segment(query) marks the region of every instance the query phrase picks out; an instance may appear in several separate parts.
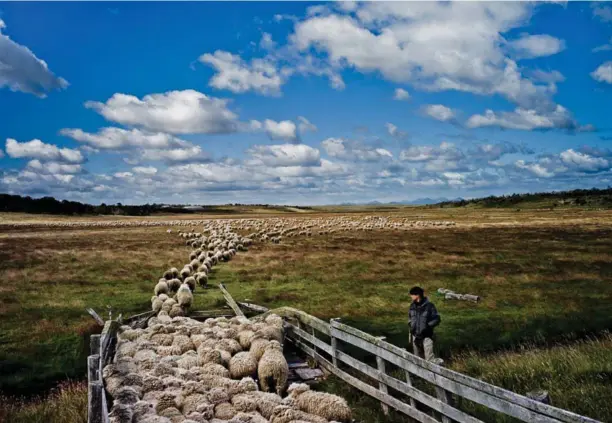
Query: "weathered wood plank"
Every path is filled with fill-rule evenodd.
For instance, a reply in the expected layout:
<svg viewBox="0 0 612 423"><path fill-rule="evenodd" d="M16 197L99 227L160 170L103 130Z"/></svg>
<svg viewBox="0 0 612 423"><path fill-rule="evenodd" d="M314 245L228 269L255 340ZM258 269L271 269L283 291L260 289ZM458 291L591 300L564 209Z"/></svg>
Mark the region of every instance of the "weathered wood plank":
<svg viewBox="0 0 612 423"><path fill-rule="evenodd" d="M113 320L106 321L106 322L102 332L100 336L100 349L101 367L105 366L111 362L114 354L113 350L116 343L117 332L120 326L118 322Z"/></svg>
<svg viewBox="0 0 612 423"><path fill-rule="evenodd" d="M596 420L532 400L526 397L437 365L412 354L398 347L383 341L379 341L373 336L338 322L331 321L330 326L350 335L350 342L355 339L365 341L377 352L383 353L388 352L404 360L397 360L395 364L435 384L437 380L441 381L438 385L456 394L477 402L475 399L469 398L469 395L481 397L487 400L491 398L503 400L503 403L493 400L497 406L496 410L506 414L506 406L501 404L509 403L513 406L517 406L521 409L533 412L534 417L541 420L523 420L527 421L540 421L544 422L557 421L569 423L601 423ZM522 413L515 407L509 407L524 416L532 415ZM389 361L388 354L382 356ZM408 368L408 363L413 365ZM539 412L539 417L534 414ZM452 385L453 389L447 387Z"/></svg>
<svg viewBox="0 0 612 423"><path fill-rule="evenodd" d="M339 369L307 345L302 342L298 339L294 340L294 344L315 359L321 367L363 392L385 403L395 409L413 418L417 421L423 423L439 423L430 416L412 407L389 395L385 395L377 389Z"/></svg>
<svg viewBox="0 0 612 423"><path fill-rule="evenodd" d="M101 382L97 381L89 384L88 389L88 423L104 423L103 416L103 405L104 389Z"/></svg>
<svg viewBox="0 0 612 423"><path fill-rule="evenodd" d="M88 356L87 360L88 378L88 383L90 384L94 382L100 381L100 376L99 372L100 366L100 358L99 354L97 354Z"/></svg>
<svg viewBox="0 0 612 423"><path fill-rule="evenodd" d="M287 326L289 334L293 334L294 336L298 336L317 347L323 351L331 355L332 353L332 347L321 340L299 328L289 323Z"/></svg>
<svg viewBox="0 0 612 423"><path fill-rule="evenodd" d="M105 323L103 319L91 308L86 308L86 310L94 319L100 326L104 326Z"/></svg>
<svg viewBox="0 0 612 423"><path fill-rule="evenodd" d="M435 385L470 400L502 413L509 415L526 422L541 423L557 423L561 420L540 414L513 403L454 381L433 372L428 369L419 366L399 355L393 353L384 348L387 343L367 334L376 344L354 335L338 328L334 321L331 328L333 336L343 341L347 342L373 354L381 357L405 370L409 371ZM406 353L405 351L396 347L399 352ZM342 324L342 328L348 326ZM354 331L358 330L348 327Z"/></svg>
<svg viewBox="0 0 612 423"><path fill-rule="evenodd" d="M376 358L378 370L381 375L385 375L386 374L386 370L385 363L384 359L378 356ZM382 381L383 377L380 377L379 385L379 389L383 394L387 394L388 392L386 384ZM389 414L389 409L387 405L383 402L381 404L383 411L384 414L387 415Z"/></svg>
<svg viewBox="0 0 612 423"><path fill-rule="evenodd" d="M232 309L236 315L237 316L241 317L245 317L244 313L243 312L235 301L231 295L225 288L223 284L219 284L219 288L220 288L226 301L228 304Z"/></svg>
<svg viewBox="0 0 612 423"><path fill-rule="evenodd" d="M90 336L90 353L91 355L100 354L100 334L95 334Z"/></svg>
<svg viewBox="0 0 612 423"><path fill-rule="evenodd" d="M240 307L248 310L253 312L264 313L268 312L270 310L267 308L256 304L244 302L237 302L237 303Z"/></svg>
<svg viewBox="0 0 612 423"><path fill-rule="evenodd" d="M375 380L383 382L389 387L410 397L443 414L448 416L461 423L483 423L483 422L463 412L448 405L408 384L401 381L389 375L382 374L372 367L341 351L338 354L338 359L343 362Z"/></svg>

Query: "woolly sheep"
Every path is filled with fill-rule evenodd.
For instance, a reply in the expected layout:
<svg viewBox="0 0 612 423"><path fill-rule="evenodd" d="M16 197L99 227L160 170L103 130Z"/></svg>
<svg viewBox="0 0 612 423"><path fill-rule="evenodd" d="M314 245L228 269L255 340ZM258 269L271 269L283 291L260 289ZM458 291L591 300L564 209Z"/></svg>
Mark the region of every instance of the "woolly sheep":
<svg viewBox="0 0 612 423"><path fill-rule="evenodd" d="M164 280L160 280L156 285L154 289L154 292L156 296L160 295L161 294L167 294L169 290L167 282Z"/></svg>
<svg viewBox="0 0 612 423"><path fill-rule="evenodd" d="M202 287L207 287L208 285L208 277L206 273L204 272L197 272L195 278L196 282Z"/></svg>
<svg viewBox="0 0 612 423"><path fill-rule="evenodd" d="M182 284L177 293L177 296L178 304L182 306L183 307L190 307L193 301L193 297L192 292L187 284Z"/></svg>
<svg viewBox="0 0 612 423"><path fill-rule="evenodd" d="M175 407L169 407L159 412L159 415L165 417L169 418L172 423L182 423L184 419L184 417L180 411Z"/></svg>
<svg viewBox="0 0 612 423"><path fill-rule="evenodd" d="M180 305L176 304L174 305L173 305L169 312L169 316L173 318L176 317L184 316L184 310Z"/></svg>
<svg viewBox="0 0 612 423"><path fill-rule="evenodd" d="M208 403L207 396L203 394L196 393L188 396L183 400L182 408L183 414L186 415L196 411L199 404Z"/></svg>
<svg viewBox="0 0 612 423"><path fill-rule="evenodd" d="M173 340L173 344L174 346L178 346L181 350L181 354L186 353L186 352L191 350L195 350L195 347L189 336L185 335L175 335Z"/></svg>
<svg viewBox="0 0 612 423"><path fill-rule="evenodd" d="M168 281L169 292L174 293L172 292L177 292L180 287L181 283L181 280L177 278L173 278Z"/></svg>
<svg viewBox="0 0 612 423"><path fill-rule="evenodd" d="M350 422L352 418L351 410L345 400L339 396L323 392L311 391L309 386L303 383L294 383L288 389L289 396L284 400L284 403L307 413L314 414L329 420L334 420L340 422Z"/></svg>
<svg viewBox="0 0 612 423"><path fill-rule="evenodd" d="M154 297L152 300L152 306L151 304L152 310L153 312L157 314L160 310L161 311L163 305L163 301L159 298L158 297Z"/></svg>
<svg viewBox="0 0 612 423"><path fill-rule="evenodd" d="M166 270L163 274L163 278L167 280L169 280L175 277L174 273L172 269L168 269L170 270Z"/></svg>
<svg viewBox="0 0 612 423"><path fill-rule="evenodd" d="M133 415L133 410L132 406L124 404L115 403L111 409L109 415L109 423L132 423Z"/></svg>
<svg viewBox="0 0 612 423"><path fill-rule="evenodd" d="M222 365L223 361L220 350L202 348L198 347L198 355L200 359L202 365L209 363Z"/></svg>
<svg viewBox="0 0 612 423"><path fill-rule="evenodd" d="M223 338L217 342L216 349L228 351L231 355L233 355L243 350L239 343L235 339L231 338Z"/></svg>
<svg viewBox="0 0 612 423"><path fill-rule="evenodd" d="M290 407L281 405L275 408L272 417L270 421L272 423L290 423L296 421L302 421L310 423L328 423L328 421L321 417L303 412L304 411L297 410Z"/></svg>
<svg viewBox="0 0 612 423"><path fill-rule="evenodd" d="M275 341L271 341L269 345L265 349L264 353L259 361L257 371L260 384L262 391L271 392L275 392L280 395L286 388L289 370L287 361L285 359L281 345Z"/></svg>
<svg viewBox="0 0 612 423"><path fill-rule="evenodd" d="M229 396L227 392L224 388L218 387L212 387L207 394L208 400L210 403L215 405L229 401Z"/></svg>
<svg viewBox="0 0 612 423"><path fill-rule="evenodd" d="M284 321L283 318L275 314L271 314L265 318L265 323L269 324L281 329L283 328Z"/></svg>
<svg viewBox="0 0 612 423"><path fill-rule="evenodd" d="M284 336L283 335L283 329L276 326L269 325L271 326L266 326L256 332L256 334L264 338L272 341L273 340L277 341L280 344L282 344Z"/></svg>
<svg viewBox="0 0 612 423"><path fill-rule="evenodd" d="M139 399L139 393L134 387L128 386L123 386L116 391L114 395L114 399L115 403L124 404L135 404Z"/></svg>
<svg viewBox="0 0 612 423"><path fill-rule="evenodd" d="M263 355L266 347L272 342L264 338L259 337L258 338L256 334L252 339L249 351L253 354L257 361L259 361Z"/></svg>
<svg viewBox="0 0 612 423"><path fill-rule="evenodd" d="M238 341L240 344L242 348L246 350L250 348L251 344L251 342L255 334L253 331L249 330L243 330L238 333Z"/></svg>
<svg viewBox="0 0 612 423"><path fill-rule="evenodd" d="M154 414L154 409L153 405L148 402L141 400L134 404L133 409L133 421L137 422L141 420L145 416Z"/></svg>
<svg viewBox="0 0 612 423"><path fill-rule="evenodd" d="M228 423L268 423L268 420L259 414L255 412L247 413L242 412L238 412L233 418L228 421Z"/></svg>
<svg viewBox="0 0 612 423"><path fill-rule="evenodd" d="M188 268L186 268L186 267L181 270L179 275L181 279L185 280L184 279L190 276L192 271Z"/></svg>
<svg viewBox="0 0 612 423"><path fill-rule="evenodd" d="M227 378L229 378L230 374L228 369L223 366L224 365L213 363L208 363L202 366L202 367L205 372L211 375L215 375Z"/></svg>
<svg viewBox="0 0 612 423"><path fill-rule="evenodd" d="M165 417L153 414L150 414L146 415L142 418L135 421L134 423L171 423L173 422L169 419Z"/></svg>
<svg viewBox="0 0 612 423"><path fill-rule="evenodd" d="M190 276L185 278L183 283L188 285L191 292L194 292L196 287L196 280L194 277Z"/></svg>
<svg viewBox="0 0 612 423"><path fill-rule="evenodd" d="M237 414L237 411L230 402L224 402L216 405L214 411L215 418L226 420L229 420Z"/></svg>
<svg viewBox="0 0 612 423"><path fill-rule="evenodd" d="M258 363L254 356L249 352L239 352L232 357L229 363L229 367L230 377L234 379L242 378L243 377L254 376L257 372Z"/></svg>

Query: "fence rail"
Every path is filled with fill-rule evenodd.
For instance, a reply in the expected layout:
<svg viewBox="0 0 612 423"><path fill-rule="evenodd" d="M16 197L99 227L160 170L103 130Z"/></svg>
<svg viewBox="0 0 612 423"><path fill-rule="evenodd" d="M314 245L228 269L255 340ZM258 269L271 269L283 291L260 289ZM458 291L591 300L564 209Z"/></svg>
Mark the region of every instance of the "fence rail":
<svg viewBox="0 0 612 423"><path fill-rule="evenodd" d="M287 319L287 338L296 346L318 362L321 366L347 383L380 401L384 410L390 407L407 415L419 422L430 423L448 422L469 423L483 423L482 421L455 406L453 399L464 399L524 422L537 423L599 423L596 420L554 407L454 371L425 360L379 338L342 323L337 319L333 319L328 323L294 308L285 307L271 310L254 319L263 318L272 312ZM350 355L345 345L355 347L374 356L377 360L375 367ZM434 396L413 385L413 378L418 378L433 386ZM400 379L386 372L387 362L403 371L404 379ZM404 401L391 394L390 389L409 399ZM363 382L372 379L373 384ZM323 335L316 337L316 331Z"/></svg>

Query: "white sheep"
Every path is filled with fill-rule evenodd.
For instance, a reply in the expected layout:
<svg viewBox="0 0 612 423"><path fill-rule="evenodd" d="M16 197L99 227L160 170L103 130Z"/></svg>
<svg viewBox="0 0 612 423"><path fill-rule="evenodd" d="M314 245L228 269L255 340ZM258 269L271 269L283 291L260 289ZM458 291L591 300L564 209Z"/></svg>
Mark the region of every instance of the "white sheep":
<svg viewBox="0 0 612 423"><path fill-rule="evenodd" d="M253 355L249 352L238 352L231 358L228 367L229 367L230 377L234 379L237 379L245 377L254 376L257 372L258 365L257 361Z"/></svg>
<svg viewBox="0 0 612 423"><path fill-rule="evenodd" d="M183 307L187 307L187 308L191 306L193 301L193 295L189 285L188 285L184 283L180 287L177 293L177 300L179 305Z"/></svg>
<svg viewBox="0 0 612 423"><path fill-rule="evenodd" d="M340 422L350 422L352 418L351 410L345 399L329 393L312 391L308 385L303 383L293 383L288 389L288 397L283 400L284 404L289 405L302 411L320 416L328 420L334 420Z"/></svg>
<svg viewBox="0 0 612 423"><path fill-rule="evenodd" d="M283 354L283 350L280 344L272 340L265 350L258 364L257 372L261 389L267 392L275 392L279 395L286 390L289 370L288 364Z"/></svg>

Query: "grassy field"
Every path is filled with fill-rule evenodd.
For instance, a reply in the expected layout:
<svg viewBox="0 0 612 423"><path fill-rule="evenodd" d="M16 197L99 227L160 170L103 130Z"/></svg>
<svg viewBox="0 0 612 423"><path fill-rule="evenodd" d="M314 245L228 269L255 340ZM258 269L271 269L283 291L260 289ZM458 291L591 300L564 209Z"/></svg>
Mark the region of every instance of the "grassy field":
<svg viewBox="0 0 612 423"><path fill-rule="evenodd" d="M612 408L595 393L610 394L611 341L604 331L612 328L612 217L609 212L574 209L519 212L511 210L425 209L398 207L388 214L416 219L457 220L458 226L450 229L354 232L304 238L287 238L280 244L258 244L229 263L216 267L210 284L223 282L235 298L271 307L290 305L324 319L340 316L344 322L407 347L408 289L417 283L432 293L442 287L483 296L481 304L453 302L431 295L443 318L437 334L439 351L456 368L521 393L534 388L549 389L555 404L606 421L612 421ZM44 394L59 381L83 378L89 334L99 330L83 309L88 306L104 313L108 304L125 315L148 310L153 285L166 267L184 264L190 251L175 235L168 235L163 227L118 229L11 229L0 232L0 377L0 391L5 395ZM330 379L326 387L347 396L364 422L404 421L400 418L384 420L375 403ZM213 289L195 291L196 309L216 307L223 301L219 291ZM38 400L27 409L32 413L50 413L58 393L51 401ZM39 421L12 412L12 421ZM43 421L76 422L80 419L48 418ZM64 391L80 398L84 391L75 389ZM599 336L597 341L585 343L586 335ZM3 222L15 218L3 214Z"/></svg>

